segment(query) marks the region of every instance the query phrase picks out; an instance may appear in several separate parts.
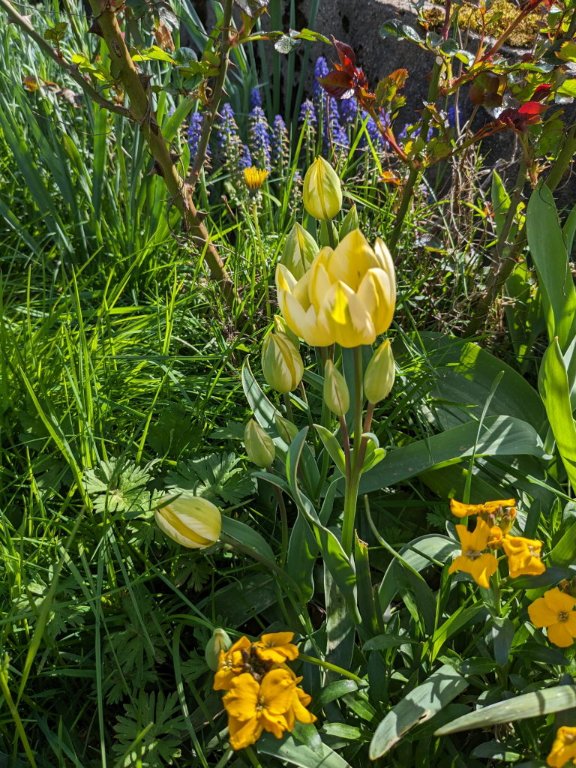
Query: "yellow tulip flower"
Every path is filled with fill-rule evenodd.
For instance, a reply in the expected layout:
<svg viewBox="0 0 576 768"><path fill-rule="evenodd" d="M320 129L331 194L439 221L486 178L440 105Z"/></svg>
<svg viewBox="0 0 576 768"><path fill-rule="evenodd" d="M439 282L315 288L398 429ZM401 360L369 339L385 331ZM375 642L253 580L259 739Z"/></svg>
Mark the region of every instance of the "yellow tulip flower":
<svg viewBox="0 0 576 768"><path fill-rule="evenodd" d="M372 344L377 336L385 332L391 324L395 308L396 288L394 265L389 251L381 240L377 240L373 249L357 228L349 233L335 249L323 248L316 257L309 271L298 281L281 263L277 266L276 278L279 306L289 328L312 346L328 346L335 343L347 348Z"/></svg>

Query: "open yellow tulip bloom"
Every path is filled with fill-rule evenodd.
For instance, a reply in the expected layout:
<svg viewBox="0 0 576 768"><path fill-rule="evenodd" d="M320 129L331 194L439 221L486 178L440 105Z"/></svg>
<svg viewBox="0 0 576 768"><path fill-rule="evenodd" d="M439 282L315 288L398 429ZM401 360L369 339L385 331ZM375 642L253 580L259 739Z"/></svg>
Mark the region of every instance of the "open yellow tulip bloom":
<svg viewBox="0 0 576 768"><path fill-rule="evenodd" d="M278 265L276 275L279 305L288 327L312 346L328 346L335 343L347 348L372 344L378 335L386 331L391 324L395 308L396 286L394 267L389 251L381 240L377 240L373 249L357 228L349 233L335 249L323 248L315 258L308 272L299 281L282 265Z"/></svg>

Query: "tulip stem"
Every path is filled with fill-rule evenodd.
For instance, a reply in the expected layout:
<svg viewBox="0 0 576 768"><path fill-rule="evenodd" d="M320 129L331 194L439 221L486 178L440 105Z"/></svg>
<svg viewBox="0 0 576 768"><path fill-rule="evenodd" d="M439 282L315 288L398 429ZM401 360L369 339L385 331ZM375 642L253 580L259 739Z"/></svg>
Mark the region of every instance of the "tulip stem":
<svg viewBox="0 0 576 768"><path fill-rule="evenodd" d="M289 537L289 533L286 507L284 501L282 491L277 486L273 486L280 512L281 526L281 543L280 566L283 568L286 562L288 549Z"/></svg>
<svg viewBox="0 0 576 768"><path fill-rule="evenodd" d="M342 545L346 554L350 556L353 550L355 524L359 486L362 467L362 456L363 396L363 369L362 346L357 346L354 350L354 369L355 383L354 394L355 398L354 405L354 427L353 431L354 447L350 461L347 465L348 472L346 476L342 534Z"/></svg>
<svg viewBox="0 0 576 768"><path fill-rule="evenodd" d="M336 673L345 678L351 679L356 682L362 687L366 686L366 681L349 671L330 662L304 654L300 653L298 659L302 661L315 665Z"/></svg>

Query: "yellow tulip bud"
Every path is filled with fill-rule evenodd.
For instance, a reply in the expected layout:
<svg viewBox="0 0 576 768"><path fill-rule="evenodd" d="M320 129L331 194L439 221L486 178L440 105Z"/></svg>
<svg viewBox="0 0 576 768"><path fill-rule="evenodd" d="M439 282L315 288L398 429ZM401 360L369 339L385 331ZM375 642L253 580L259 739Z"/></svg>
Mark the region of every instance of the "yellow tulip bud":
<svg viewBox="0 0 576 768"><path fill-rule="evenodd" d="M167 536L183 546L190 548L205 548L214 544L219 538L221 530L221 514L219 508L205 498L188 495L182 495L155 511L155 518L159 527Z"/></svg>
<svg viewBox="0 0 576 768"><path fill-rule="evenodd" d="M294 423L278 414L275 415L275 425L279 436L283 439L285 443L290 444L298 433L298 428Z"/></svg>
<svg viewBox="0 0 576 768"><path fill-rule="evenodd" d="M293 331L289 328L287 323L282 315L276 314L273 319L274 331L278 334L282 334L287 337L294 345L298 350L300 346L300 340Z"/></svg>
<svg viewBox="0 0 576 768"><path fill-rule="evenodd" d="M275 446L271 438L253 418L246 425L244 433L244 443L247 455L250 461L262 468L267 468L273 463L275 456Z"/></svg>
<svg viewBox="0 0 576 768"><path fill-rule="evenodd" d="M220 653L225 652L232 646L232 642L226 631L220 628L216 628L213 633L205 648L205 657L208 667L214 672L218 670L219 664Z"/></svg>
<svg viewBox="0 0 576 768"><path fill-rule="evenodd" d="M296 278L300 279L309 268L319 249L318 245L315 240L299 223L295 223L287 238L282 255L278 262L285 265Z"/></svg>
<svg viewBox="0 0 576 768"><path fill-rule="evenodd" d="M341 372L339 372L332 361L328 360L325 366L325 370L323 392L324 401L331 412L338 416L343 416L347 413L350 403L350 397L348 387L345 379Z"/></svg>
<svg viewBox="0 0 576 768"><path fill-rule="evenodd" d="M302 379L304 370L302 358L297 348L288 337L282 334L269 333L263 342L262 351L262 369L265 380L273 389L283 394L295 390Z"/></svg>
<svg viewBox="0 0 576 768"><path fill-rule="evenodd" d="M369 402L375 404L386 398L389 394L393 386L395 377L395 367L393 353L389 340L385 340L379 347L372 357L367 367L364 378L364 392Z"/></svg>
<svg viewBox="0 0 576 768"><path fill-rule="evenodd" d="M323 157L318 157L308 169L305 175L303 186L303 200L306 211L315 218L321 220L328 220L334 218L342 208L342 192L340 179L330 164Z"/></svg>

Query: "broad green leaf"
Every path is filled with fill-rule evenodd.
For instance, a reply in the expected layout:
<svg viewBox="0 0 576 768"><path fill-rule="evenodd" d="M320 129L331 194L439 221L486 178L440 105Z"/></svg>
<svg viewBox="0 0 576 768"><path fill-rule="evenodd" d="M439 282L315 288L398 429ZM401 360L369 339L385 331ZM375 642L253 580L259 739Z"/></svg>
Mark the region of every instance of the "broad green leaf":
<svg viewBox="0 0 576 768"><path fill-rule="evenodd" d="M380 608L383 613L397 595L405 590L413 594L427 630L431 633L434 629L436 602L434 595L424 578L420 575L420 571L436 562L444 564L452 552L459 550L459 545L447 537L436 535L428 535L414 540L400 550L387 569L378 590L378 599Z"/></svg>
<svg viewBox="0 0 576 768"><path fill-rule="evenodd" d="M499 238L504 226L510 204L510 197L507 192L500 176L495 170L492 173L491 198L497 234Z"/></svg>
<svg viewBox="0 0 576 768"><path fill-rule="evenodd" d="M233 545L240 545L242 549L251 553L253 557L259 561L268 561L275 564L275 556L270 546L263 536L246 524L227 516L222 516L222 532L226 540Z"/></svg>
<svg viewBox="0 0 576 768"><path fill-rule="evenodd" d="M528 243L545 301L549 339L551 342L556 335L563 351L570 342L576 330L576 294L565 242L552 193L546 185L539 185L532 194L528 205L526 223Z"/></svg>
<svg viewBox="0 0 576 768"><path fill-rule="evenodd" d="M324 561L338 587L347 601L348 606L357 623L361 622L356 604L356 576L353 565L335 534L323 525L310 499L303 494L299 488L298 471L308 429L306 428L299 432L292 442L288 454L286 468L291 494L299 510L310 526L317 540Z"/></svg>
<svg viewBox="0 0 576 768"><path fill-rule="evenodd" d="M448 639L465 627L469 625L478 623L481 619L484 623L488 615L487 609L481 604L466 607L461 606L444 622L436 629L432 638L431 660L435 660L440 651Z"/></svg>
<svg viewBox="0 0 576 768"><path fill-rule="evenodd" d="M358 689L358 684L352 680L347 679L345 680L335 680L323 688L319 697L319 704L323 705L323 706L344 696L357 691Z"/></svg>
<svg viewBox="0 0 576 768"><path fill-rule="evenodd" d="M528 693L482 708L456 719L452 723L443 726L434 733L439 736L445 735L475 728L483 728L518 720L540 716L568 709L576 706L576 686L570 685L563 685L556 687Z"/></svg>
<svg viewBox="0 0 576 768"><path fill-rule="evenodd" d="M547 424L546 413L536 389L516 370L475 343L428 331L412 339L413 344L423 345L423 351L427 358L427 364L433 368L435 377L432 393L437 399L435 406L440 422L445 429L480 417L487 403L486 416L509 416L528 422L544 437ZM407 354L400 350L398 356L401 360ZM493 383L499 377L498 385L494 392Z"/></svg>
<svg viewBox="0 0 576 768"><path fill-rule="evenodd" d="M191 96L187 96L181 100L178 106L165 122L162 128L162 130L165 140L168 142L172 141L175 137L180 127L197 102L197 99Z"/></svg>
<svg viewBox="0 0 576 768"><path fill-rule="evenodd" d="M403 735L416 725L428 720L440 711L463 691L467 688L468 683L451 665L444 665L426 680L426 682L409 692L403 700L393 708L379 724L372 739L369 750L369 757L373 760L380 758L385 754L401 739Z"/></svg>
<svg viewBox="0 0 576 768"><path fill-rule="evenodd" d="M314 593L314 584L313 571L315 562L320 550L315 537L308 523L301 513L297 518L291 530L290 534L286 564L286 571L299 586L304 602L308 602Z"/></svg>
<svg viewBox="0 0 576 768"><path fill-rule="evenodd" d="M546 351L543 358L539 374L539 388L548 416L552 432L572 487L576 492L576 424L573 417L570 401L570 392L567 374L558 339L555 338Z"/></svg>
<svg viewBox="0 0 576 768"><path fill-rule="evenodd" d="M416 476L423 472L445 465L454 464L473 455L478 456L511 457L526 454L542 458L546 457L542 441L533 427L525 421L505 416L486 418L480 430L477 422L469 422L452 428L431 437L388 452L383 461L364 476L361 482L360 493L367 493L390 486Z"/></svg>
<svg viewBox="0 0 576 768"><path fill-rule="evenodd" d="M550 562L555 565L566 566L570 565L576 561L576 522L573 522L564 532L561 538L555 545L550 553L549 558Z"/></svg>
<svg viewBox="0 0 576 768"><path fill-rule="evenodd" d="M568 216L563 227L563 235L566 246L568 256L570 257L574 244L574 239L576 232L576 205L575 205Z"/></svg>
<svg viewBox="0 0 576 768"><path fill-rule="evenodd" d="M396 648L407 644L420 642L419 641L413 640L408 636L401 636L387 634L376 636L367 641L362 648L363 652L382 650L387 650L391 648Z"/></svg>
<svg viewBox="0 0 576 768"><path fill-rule="evenodd" d="M336 466L342 475L346 474L344 453L335 435L322 425L315 424L314 426L325 448L334 462Z"/></svg>
<svg viewBox="0 0 576 768"><path fill-rule="evenodd" d="M244 574L241 581L233 581L200 601L197 607L208 614L220 617L227 626L234 627L240 627L253 617L265 611L272 605L277 604L278 596L277 576L260 568L259 572Z"/></svg>
<svg viewBox="0 0 576 768"><path fill-rule="evenodd" d="M258 753L275 757L287 765L302 768L353 768L343 758L323 743L319 744L318 748L312 748L304 744L297 743L293 736L289 736L282 741L275 738L270 734L265 734L258 740Z"/></svg>

